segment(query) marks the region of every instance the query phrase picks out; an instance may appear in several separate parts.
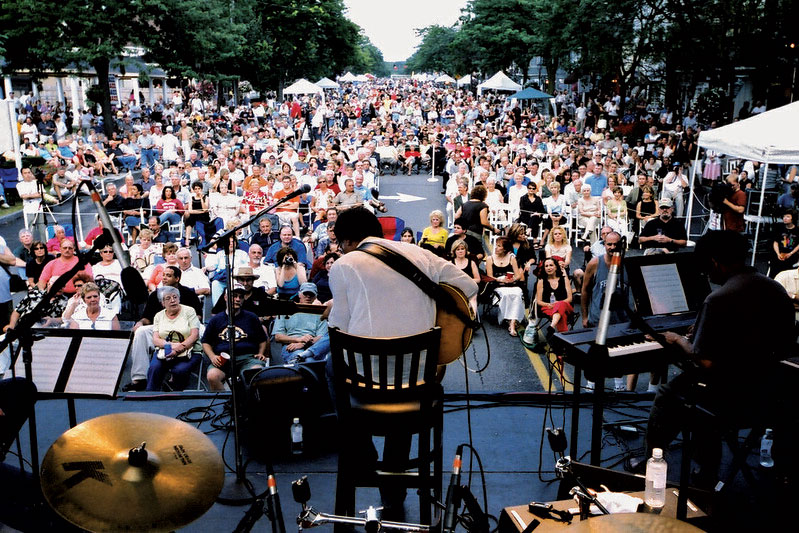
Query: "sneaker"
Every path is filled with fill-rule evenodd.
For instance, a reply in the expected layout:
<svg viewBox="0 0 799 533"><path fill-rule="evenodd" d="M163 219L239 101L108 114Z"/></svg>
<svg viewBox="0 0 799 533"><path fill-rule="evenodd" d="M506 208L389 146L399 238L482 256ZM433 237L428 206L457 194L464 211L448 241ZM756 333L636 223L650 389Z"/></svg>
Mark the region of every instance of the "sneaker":
<svg viewBox="0 0 799 533"><path fill-rule="evenodd" d="M133 380L129 383L122 387L122 392L133 392L142 391L146 390L147 382L145 378L141 380Z"/></svg>
<svg viewBox="0 0 799 533"><path fill-rule="evenodd" d="M4 199L1 204L0 202L0 208L4 209L8 209L11 207Z"/></svg>
<svg viewBox="0 0 799 533"><path fill-rule="evenodd" d="M617 392L625 392L626 390L626 385L625 378L614 378L614 391Z"/></svg>

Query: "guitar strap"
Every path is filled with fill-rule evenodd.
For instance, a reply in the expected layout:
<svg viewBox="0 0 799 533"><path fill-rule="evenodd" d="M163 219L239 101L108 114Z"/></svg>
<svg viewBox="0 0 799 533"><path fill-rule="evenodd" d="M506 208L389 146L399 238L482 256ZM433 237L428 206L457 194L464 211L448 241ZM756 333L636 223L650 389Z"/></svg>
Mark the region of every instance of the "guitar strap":
<svg viewBox="0 0 799 533"><path fill-rule="evenodd" d="M458 317L464 324L473 329L478 327L478 323L464 312L455 304L450 296L443 288L433 281L408 259L402 255L378 243L372 242L363 242L356 250L370 255L382 261L391 268L410 280L435 301L437 305Z"/></svg>

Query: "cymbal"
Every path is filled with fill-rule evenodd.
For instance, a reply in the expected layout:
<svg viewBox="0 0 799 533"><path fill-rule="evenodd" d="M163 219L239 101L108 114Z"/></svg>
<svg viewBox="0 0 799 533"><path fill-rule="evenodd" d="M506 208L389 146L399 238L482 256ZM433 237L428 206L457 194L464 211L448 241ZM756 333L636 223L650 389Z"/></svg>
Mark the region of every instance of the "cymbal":
<svg viewBox="0 0 799 533"><path fill-rule="evenodd" d="M669 517L647 513L620 513L593 517L586 520L572 523L571 530L581 533L649 533L653 531L660 533L689 533L702 532L702 530L688 523Z"/></svg>
<svg viewBox="0 0 799 533"><path fill-rule="evenodd" d="M45 497L52 508L71 523L90 531L172 531L188 524L205 513L213 504L223 485L224 469L221 457L212 441L193 426L169 417L144 413L122 413L102 416L87 421L69 430L56 440L45 455L41 469L41 485ZM144 444L144 453L129 451Z"/></svg>

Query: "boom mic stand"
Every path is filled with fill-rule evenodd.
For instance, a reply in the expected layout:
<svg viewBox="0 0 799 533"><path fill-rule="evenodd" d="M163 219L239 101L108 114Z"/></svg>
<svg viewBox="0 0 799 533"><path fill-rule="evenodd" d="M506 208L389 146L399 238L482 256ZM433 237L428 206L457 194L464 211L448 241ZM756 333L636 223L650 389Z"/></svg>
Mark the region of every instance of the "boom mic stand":
<svg viewBox="0 0 799 533"><path fill-rule="evenodd" d="M233 285L232 256L235 250L236 236L237 231L256 222L264 215L283 203L295 197L310 191L310 186L306 185L260 211L248 220L210 240L200 251L206 251L215 246L221 246L225 253L226 282L227 282L226 300L228 319L227 331L230 354L229 362L232 384L231 388L232 416L234 439L235 469L234 476L226 475L225 482L218 498L221 503L236 505L245 505L253 502L259 492L254 489L252 482L247 479L242 465L241 448L239 429L239 407L237 393L237 384L240 380L236 364L235 331L233 305Z"/></svg>

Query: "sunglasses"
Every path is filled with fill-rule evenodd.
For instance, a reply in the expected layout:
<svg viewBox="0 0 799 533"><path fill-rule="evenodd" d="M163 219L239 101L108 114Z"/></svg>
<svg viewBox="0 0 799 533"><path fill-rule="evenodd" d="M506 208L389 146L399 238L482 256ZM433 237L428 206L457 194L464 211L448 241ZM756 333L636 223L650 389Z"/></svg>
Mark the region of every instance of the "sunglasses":
<svg viewBox="0 0 799 533"><path fill-rule="evenodd" d="M113 250L101 250L100 253L113 253Z"/></svg>
<svg viewBox="0 0 799 533"><path fill-rule="evenodd" d="M43 246L37 246L32 248L35 250L43 250L47 249Z"/></svg>

